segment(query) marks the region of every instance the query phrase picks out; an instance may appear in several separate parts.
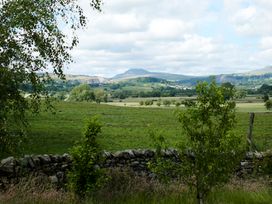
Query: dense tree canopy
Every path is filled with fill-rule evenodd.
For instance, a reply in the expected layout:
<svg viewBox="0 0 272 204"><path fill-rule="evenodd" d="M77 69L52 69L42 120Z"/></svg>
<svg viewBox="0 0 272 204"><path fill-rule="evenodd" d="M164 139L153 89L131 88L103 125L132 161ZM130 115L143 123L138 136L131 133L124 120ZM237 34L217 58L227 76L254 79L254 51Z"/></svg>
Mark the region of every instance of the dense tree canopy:
<svg viewBox="0 0 272 204"><path fill-rule="evenodd" d="M10 137L21 134L21 129L19 126L23 127L26 123L25 116L26 110L30 109L34 111L38 110L41 98L41 96L46 96L43 86L45 81L51 80L47 72L54 72L59 78L64 78L63 69L66 64L72 61L69 52L72 49L78 44L78 39L75 32L78 29L86 25L86 18L77 0L5 0L0 2L0 108L0 137L1 145L0 154L7 151L14 146L11 141ZM28 100L22 91L23 84L30 84L32 90ZM100 10L101 0L90 0L90 6L96 10ZM71 30L69 37L61 30L66 26ZM16 124L20 134L14 133L14 128L12 124Z"/></svg>

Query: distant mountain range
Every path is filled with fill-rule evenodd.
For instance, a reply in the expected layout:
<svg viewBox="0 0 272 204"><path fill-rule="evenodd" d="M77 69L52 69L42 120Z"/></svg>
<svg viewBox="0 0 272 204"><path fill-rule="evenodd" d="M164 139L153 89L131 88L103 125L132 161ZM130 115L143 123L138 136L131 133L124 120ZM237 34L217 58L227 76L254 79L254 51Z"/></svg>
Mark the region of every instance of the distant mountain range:
<svg viewBox="0 0 272 204"><path fill-rule="evenodd" d="M66 79L72 81L76 80L82 83L94 84L115 83L128 80L139 78L155 78L169 81L188 86L188 87L193 86L199 81L210 81L212 77L208 76L195 76L175 74L170 73L156 72L151 72L144 69L130 69L125 72L121 74L118 74L111 78L105 78L96 76L76 75L66 75ZM226 82L230 82L236 85L245 86L245 87L249 85L252 88L257 85L260 85L264 83L272 84L272 66L265 67L265 68L243 73L213 75L218 83L222 83Z"/></svg>

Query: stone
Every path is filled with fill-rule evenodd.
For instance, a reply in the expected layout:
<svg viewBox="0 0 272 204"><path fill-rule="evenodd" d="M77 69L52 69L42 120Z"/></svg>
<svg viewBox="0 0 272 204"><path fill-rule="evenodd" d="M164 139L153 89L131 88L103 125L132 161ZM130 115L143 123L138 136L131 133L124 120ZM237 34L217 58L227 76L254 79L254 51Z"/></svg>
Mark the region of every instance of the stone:
<svg viewBox="0 0 272 204"><path fill-rule="evenodd" d="M139 150L132 150L134 155L136 156L134 157L144 157L144 150L143 150L137 149Z"/></svg>
<svg viewBox="0 0 272 204"><path fill-rule="evenodd" d="M33 169L35 168L35 165L32 159L32 157L28 156L26 157L28 164L28 166Z"/></svg>
<svg viewBox="0 0 272 204"><path fill-rule="evenodd" d="M65 171L69 169L71 167L67 164L63 164L61 167L61 170Z"/></svg>
<svg viewBox="0 0 272 204"><path fill-rule="evenodd" d="M45 164L49 164L51 161L51 159L49 155L45 154L41 156L39 156L39 160L40 159L42 164L44 165Z"/></svg>
<svg viewBox="0 0 272 204"><path fill-rule="evenodd" d="M135 158L134 152L131 150L125 150L125 153L126 151L129 155L129 157L130 159Z"/></svg>
<svg viewBox="0 0 272 204"><path fill-rule="evenodd" d="M113 154L114 157L122 159L122 158L127 159L131 158L130 157L130 154L128 152L122 151L118 151Z"/></svg>
<svg viewBox="0 0 272 204"><path fill-rule="evenodd" d="M72 162L72 158L69 154L65 153L64 153L62 157L63 159L63 161L71 163Z"/></svg>
<svg viewBox="0 0 272 204"><path fill-rule="evenodd" d="M259 159L259 160L263 159L263 154L259 152L255 152L254 154L254 158Z"/></svg>
<svg viewBox="0 0 272 204"><path fill-rule="evenodd" d="M154 157L155 153L154 151L150 150L145 150L144 152L144 156L147 157Z"/></svg>
<svg viewBox="0 0 272 204"><path fill-rule="evenodd" d="M135 161L131 163L130 166L133 167L137 167L140 163L137 161Z"/></svg>
<svg viewBox="0 0 272 204"><path fill-rule="evenodd" d="M32 159L36 167L39 166L40 166L41 162L39 158L40 157L34 156L33 155Z"/></svg>
<svg viewBox="0 0 272 204"><path fill-rule="evenodd" d="M247 161L243 161L241 162L240 163L240 164L243 168L249 165L249 162Z"/></svg>
<svg viewBox="0 0 272 204"><path fill-rule="evenodd" d="M104 151L102 155L104 158L109 159L113 157L112 153L110 152Z"/></svg>
<svg viewBox="0 0 272 204"><path fill-rule="evenodd" d="M59 171L58 173L57 171L56 177L57 177L59 182L63 182L65 176L64 172Z"/></svg>
<svg viewBox="0 0 272 204"><path fill-rule="evenodd" d="M1 160L0 171L8 173L14 173L15 169L16 161L14 158L15 157L8 157L8 158Z"/></svg>
<svg viewBox="0 0 272 204"><path fill-rule="evenodd" d="M252 160L254 156L254 153L252 152L247 152L246 155L246 159L248 160Z"/></svg>
<svg viewBox="0 0 272 204"><path fill-rule="evenodd" d="M52 175L54 176L49 176L49 178L50 182L54 184L58 183L58 179L56 175Z"/></svg>

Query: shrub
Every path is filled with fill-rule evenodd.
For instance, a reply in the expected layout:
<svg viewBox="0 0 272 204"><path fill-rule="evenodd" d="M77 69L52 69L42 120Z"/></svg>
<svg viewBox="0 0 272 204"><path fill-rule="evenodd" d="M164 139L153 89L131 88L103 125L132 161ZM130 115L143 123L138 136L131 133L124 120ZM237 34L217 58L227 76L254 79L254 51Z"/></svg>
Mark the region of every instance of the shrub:
<svg viewBox="0 0 272 204"><path fill-rule="evenodd" d="M171 101L169 100L164 100L163 103L164 106L170 106L171 105Z"/></svg>
<svg viewBox="0 0 272 204"><path fill-rule="evenodd" d="M268 110L272 109L272 100L268 100L265 102L265 106L267 110Z"/></svg>
<svg viewBox="0 0 272 204"><path fill-rule="evenodd" d="M144 105L144 103L145 102L141 101L140 100L139 105L143 106L141 105Z"/></svg>
<svg viewBox="0 0 272 204"><path fill-rule="evenodd" d="M264 102L265 102L269 100L269 96L266 92L266 94L264 94L263 98L262 98Z"/></svg>
<svg viewBox="0 0 272 204"><path fill-rule="evenodd" d="M144 102L146 106L151 105L153 105L153 101L152 100L148 100Z"/></svg>
<svg viewBox="0 0 272 204"><path fill-rule="evenodd" d="M72 170L68 173L69 182L69 186L72 191L77 195L81 197L84 197L91 194L105 182L104 172L99 168L98 164L101 159L101 152L98 143L96 142L96 138L101 131L101 125L98 121L97 117L93 117L88 120L83 139L77 145L73 147L70 153L73 159L73 163Z"/></svg>
<svg viewBox="0 0 272 204"><path fill-rule="evenodd" d="M179 111L178 116L187 139L182 138L178 147L180 154L181 165L171 164L171 160L167 160L165 164L162 159L157 159L159 167L154 170L167 172L162 175L171 176L173 172L176 177L181 177L181 180L185 182L195 190L198 203L204 203L208 195L215 186L218 186L227 182L237 166L244 152L244 147L241 141L241 137L234 134L233 129L236 123L235 112L234 92L230 87L217 86L214 80L211 84L205 83L199 83L196 88L197 94L197 98L196 102L190 104L185 110ZM164 141L160 136L158 141Z"/></svg>
<svg viewBox="0 0 272 204"><path fill-rule="evenodd" d="M176 102L175 105L177 107L179 107L181 104L181 102Z"/></svg>

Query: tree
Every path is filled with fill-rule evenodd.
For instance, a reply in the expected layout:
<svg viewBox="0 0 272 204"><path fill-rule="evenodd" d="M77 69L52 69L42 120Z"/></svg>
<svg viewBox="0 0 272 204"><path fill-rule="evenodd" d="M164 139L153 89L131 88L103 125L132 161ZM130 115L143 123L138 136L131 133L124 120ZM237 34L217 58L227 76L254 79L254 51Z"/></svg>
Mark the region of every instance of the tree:
<svg viewBox="0 0 272 204"><path fill-rule="evenodd" d="M263 97L263 101L265 102L269 100L269 96L266 92Z"/></svg>
<svg viewBox="0 0 272 204"><path fill-rule="evenodd" d="M213 187L227 182L241 158L239 156L243 149L241 145L241 137L232 133L236 122L235 117L235 102L233 101L234 93L232 87L220 86L222 87L217 86L215 81L213 81L209 84L205 82L198 84L196 88L197 92L197 102L179 113L179 120L181 123L187 137L188 141L181 146L188 149L186 150L192 155L191 159L188 159L188 154L182 158L182 165L181 170L183 177L191 186L195 187L198 201L198 203L203 203L208 194Z"/></svg>
<svg viewBox="0 0 272 204"><path fill-rule="evenodd" d="M81 101L79 102L86 101L95 101L96 98L94 92L93 92L88 84L82 84L73 88L70 93L69 98L70 101Z"/></svg>
<svg viewBox="0 0 272 204"><path fill-rule="evenodd" d="M272 100L268 100L265 102L265 106L267 110L268 110L272 109Z"/></svg>
<svg viewBox="0 0 272 204"><path fill-rule="evenodd" d="M99 168L98 164L101 159L101 151L98 144L96 140L97 136L101 133L101 125L99 122L97 117L93 117L88 120L84 133L84 136L80 142L75 146L72 149L70 153L73 159L73 165L71 170L68 175L69 181L69 185L70 189L74 191L78 196L83 197L89 195L103 184L105 180L105 176L103 171Z"/></svg>
<svg viewBox="0 0 272 204"><path fill-rule="evenodd" d="M74 48L78 43L78 39L75 32L78 29L86 25L86 19L81 8L76 0L43 0L39 1L33 0L2 0L0 3L0 108L0 138L1 142L0 149L0 155L9 152L13 149L14 145L20 143L18 136L23 134L23 128L28 124L25 115L27 110L31 110L35 112L39 110L42 95L47 96L43 84L51 79L47 72L51 71L60 78L64 79L63 69L65 65L71 62L70 50ZM30 85L30 96L27 100L22 91L22 85ZM101 0L91 0L90 4L93 9L100 10ZM60 30L66 25L71 31L71 37L70 38ZM16 124L17 130L14 129L13 124ZM12 138L16 138L16 142L12 142Z"/></svg>
<svg viewBox="0 0 272 204"><path fill-rule="evenodd" d="M95 95L95 99L97 103L103 102L107 102L108 98L107 100L107 94L104 90L100 89L96 89L98 90L95 90L94 95Z"/></svg>

